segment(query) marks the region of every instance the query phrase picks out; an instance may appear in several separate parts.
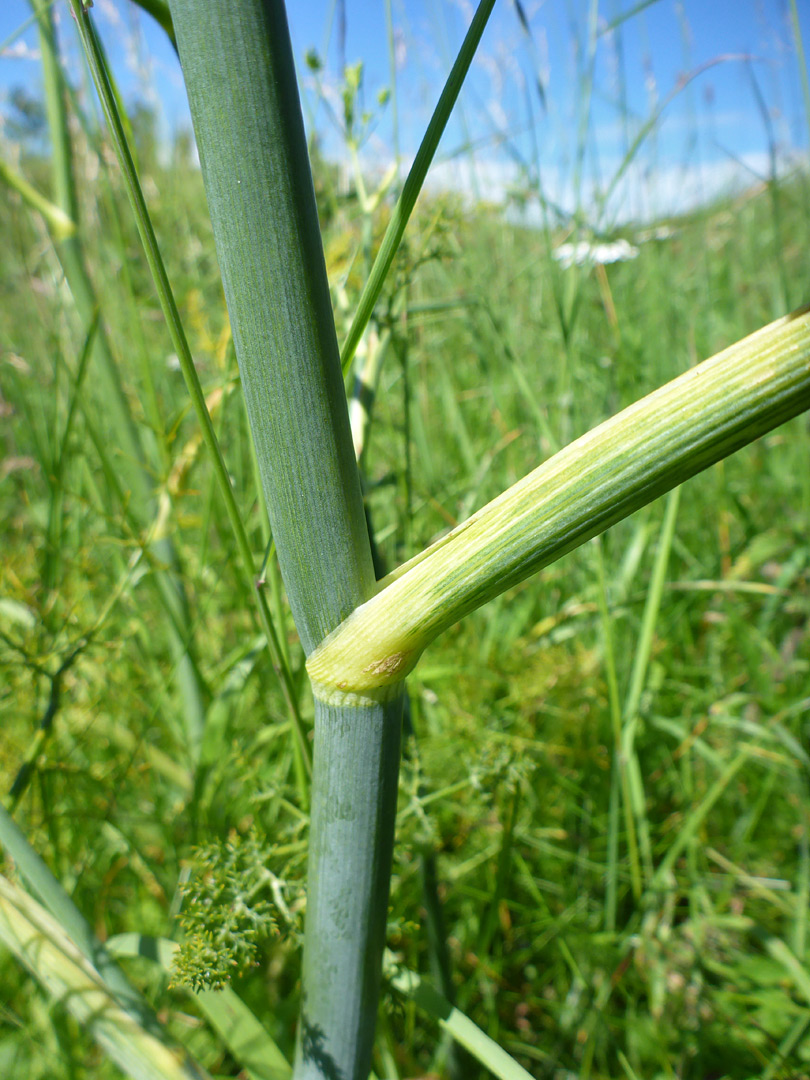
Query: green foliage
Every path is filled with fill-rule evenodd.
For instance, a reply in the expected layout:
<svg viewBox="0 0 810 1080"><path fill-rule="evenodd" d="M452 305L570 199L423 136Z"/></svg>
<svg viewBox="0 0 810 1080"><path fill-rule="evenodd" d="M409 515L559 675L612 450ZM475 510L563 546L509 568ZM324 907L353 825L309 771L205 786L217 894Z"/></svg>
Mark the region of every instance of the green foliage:
<svg viewBox="0 0 810 1080"><path fill-rule="evenodd" d="M252 831L242 837L233 829L226 840L194 848L190 880L182 887L182 905L179 921L184 933L184 939L174 961L173 980L194 990L219 989L228 984L235 974L243 975L248 968L258 966L258 945L278 930L278 924L271 892L274 885L279 891L279 882L268 866L273 853Z"/></svg>
<svg viewBox="0 0 810 1080"><path fill-rule="evenodd" d="M633 900L623 821L611 817L613 740L595 553L589 545L470 617L431 647L411 684L415 748L403 768L388 944L407 967L430 978L422 858L435 856L457 1005L534 1075L614 1078L627 1066L639 1077L803 1076L809 1067L808 1003L793 975L769 953L763 932L784 940L807 972L810 535L807 418L799 419L685 487L634 736L654 866L659 866L743 745L752 751L684 847L664 882ZM308 817L300 802L285 706L259 635L228 532L114 173L102 148L82 139L77 153L85 218L106 223L84 235L113 348L120 358L147 357L160 409L161 429L146 419L143 368L127 362L124 386L144 432L160 446L155 488L172 493L172 534L182 556L216 734L195 786L185 760L172 661L160 631L166 619L147 586L156 569L144 561L89 426L98 425L112 459L119 453L101 384L89 377L67 446L60 528L54 530L52 466L66 422L84 335L41 222L10 193L0 200L0 337L10 344L0 368L0 548L0 705L3 785L8 792L47 712L55 674L77 644L94 634L65 675L49 741L38 749L18 820L99 933L172 933L178 885L197 845L204 853L180 908L183 919L218 906L215 927L189 923L192 977L201 986L207 952L291 1058L299 971L298 942L256 866L275 871L297 928ZM751 193L678 220L669 240L643 240L636 261L562 271L540 234L506 226L496 214L428 201L418 208L398 276L378 304L374 329L394 336L382 371L366 458L367 496L381 552L390 567L413 554L568 440L681 370L785 311L784 277L795 305L808 293L808 180L800 174L775 186L782 210L778 232L766 194ZM150 160L143 178L203 386L226 442L227 460L259 566L267 541L200 178L180 144L167 164ZM0 1057L3 1075L58 1078L113 1075L71 1019L50 1006L4 953ZM607 595L621 701L628 690L664 509L656 505L613 528L603 540ZM389 1051L401 1075L447 1074L439 1027L405 1001L388 1015L374 1065L380 1076ZM353 310L363 280L356 268L367 212L350 196L332 202L326 253L335 306ZM132 970L158 1008L222 1076L237 1068L186 997ZM619 842L616 926L605 926L605 893L612 835ZM278 596L279 625L301 682L297 641L285 600ZM255 940L243 940L232 901L248 894L246 927ZM373 211L372 252L384 230L388 208ZM577 295L576 317L561 319L557 298ZM23 159L25 173L46 189L42 163ZM423 259L439 220L442 258ZM405 279L408 303L395 312L396 289ZM53 588L45 571L59 557Z"/></svg>

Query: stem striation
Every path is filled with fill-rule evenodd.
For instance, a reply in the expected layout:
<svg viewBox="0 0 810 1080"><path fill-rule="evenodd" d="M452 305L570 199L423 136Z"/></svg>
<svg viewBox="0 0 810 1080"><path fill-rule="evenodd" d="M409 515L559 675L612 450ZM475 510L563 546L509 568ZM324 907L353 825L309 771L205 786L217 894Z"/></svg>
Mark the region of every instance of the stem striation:
<svg viewBox="0 0 810 1080"><path fill-rule="evenodd" d="M476 608L677 485L810 407L810 306L770 324L670 382L570 444L447 535L382 580L376 596L356 610L308 660L308 669L317 694L332 702L384 700L415 665L423 650L436 636Z"/></svg>

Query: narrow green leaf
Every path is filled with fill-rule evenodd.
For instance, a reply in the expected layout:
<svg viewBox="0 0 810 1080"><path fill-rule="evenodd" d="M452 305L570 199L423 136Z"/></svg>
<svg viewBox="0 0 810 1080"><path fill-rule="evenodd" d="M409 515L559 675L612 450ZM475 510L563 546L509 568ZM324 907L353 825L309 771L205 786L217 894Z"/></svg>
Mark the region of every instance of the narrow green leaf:
<svg viewBox="0 0 810 1080"><path fill-rule="evenodd" d="M53 917L21 889L0 874L0 938L57 1001L87 1029L112 1060L134 1080L206 1080L208 1074L183 1051L146 1030L133 1013L123 1007L94 967L76 947Z"/></svg>
<svg viewBox="0 0 810 1080"><path fill-rule="evenodd" d="M217 991L209 990L191 994L236 1061L252 1080L287 1080L291 1072L291 1067L275 1043L250 1009L229 986ZM116 957L132 957L137 956L155 961L169 974L172 969L174 955L179 947L176 942L163 938L154 938L134 933L126 933L114 937L107 942L108 950Z"/></svg>
<svg viewBox="0 0 810 1080"><path fill-rule="evenodd" d="M810 1028L810 1014L806 1011L798 1016L779 1045L765 1069L758 1080L773 1080L778 1075L783 1075L782 1070L791 1055L804 1038Z"/></svg>
<svg viewBox="0 0 810 1080"><path fill-rule="evenodd" d="M530 1074L488 1036L472 1021L458 1009L454 1007L428 983L421 979L419 975L409 970L399 967L392 957L387 957L386 972L391 986L413 1001L417 1006L436 1019L447 1032L478 1061L500 1080L531 1080Z"/></svg>
<svg viewBox="0 0 810 1080"><path fill-rule="evenodd" d="M795 954L791 950L783 940L774 936L769 936L766 940L766 948L770 955L782 965L789 974L792 980L807 1004L810 1005L810 973Z"/></svg>
<svg viewBox="0 0 810 1080"><path fill-rule="evenodd" d="M624 11L619 14L609 21L605 22L600 28L600 36L608 34L617 28L624 22L634 17L641 12L659 2L661 0L637 0L637 2Z"/></svg>
<svg viewBox="0 0 810 1080"><path fill-rule="evenodd" d="M797 4L796 0L790 0L791 20L801 81L806 121L810 129L810 83L805 55Z"/></svg>
<svg viewBox="0 0 810 1080"><path fill-rule="evenodd" d="M608 608L608 598L601 538L596 540L598 584L598 600L601 622L613 738L614 742L609 825L608 830L605 919L607 929L615 930L617 888L618 884L619 805L623 811L629 860L632 891L635 899L640 899L643 890L634 819L632 809L627 762L622 752L622 717L613 639L613 626Z"/></svg>
<svg viewBox="0 0 810 1080"><path fill-rule="evenodd" d="M661 603L677 517L681 488L675 488L669 495L644 609L640 633L635 649L630 684L624 709L621 758L631 780L629 789L636 833L642 858L646 884L653 877L653 859L642 773L635 747L638 713L647 675Z"/></svg>
<svg viewBox="0 0 810 1080"><path fill-rule="evenodd" d="M171 15L168 4L163 0L134 0L134 2L151 16L161 27L167 35L176 52L177 46Z"/></svg>
<svg viewBox="0 0 810 1080"><path fill-rule="evenodd" d="M341 364L343 371L347 371L370 318L416 202L421 191L429 168L493 8L495 0L481 0L440 97L391 217L378 253L361 295L356 313L341 352Z"/></svg>
<svg viewBox="0 0 810 1080"><path fill-rule="evenodd" d="M49 229L56 240L61 240L76 234L76 225L69 215L45 197L5 162L0 158L0 178L11 187L34 209L42 215Z"/></svg>
<svg viewBox="0 0 810 1080"><path fill-rule="evenodd" d="M664 887L678 859L731 781L750 757L748 750L743 750L732 759L723 772L715 781L700 803L692 809L681 826L676 837L658 867L650 886L653 890Z"/></svg>
<svg viewBox="0 0 810 1080"><path fill-rule="evenodd" d="M666 579L666 573L674 535L681 490L676 487L668 497L664 521L659 538L655 561L645 604L640 634L636 646L630 684L624 708L625 723L635 718L638 712L653 646L655 631Z"/></svg>
<svg viewBox="0 0 810 1080"><path fill-rule="evenodd" d="M617 1055L628 1080L639 1080L636 1073L634 1071L625 1055L619 1049Z"/></svg>

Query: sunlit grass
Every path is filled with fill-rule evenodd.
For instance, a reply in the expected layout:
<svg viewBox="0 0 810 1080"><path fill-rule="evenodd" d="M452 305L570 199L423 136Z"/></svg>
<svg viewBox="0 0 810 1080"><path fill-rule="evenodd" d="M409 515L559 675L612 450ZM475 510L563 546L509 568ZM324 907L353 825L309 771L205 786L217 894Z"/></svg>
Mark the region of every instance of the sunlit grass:
<svg viewBox="0 0 810 1080"><path fill-rule="evenodd" d="M535 1075L616 1076L625 1061L639 1075L772 1077L806 1068L807 996L807 737L810 595L808 425L803 416L690 483L682 492L649 638L649 659L629 713L626 705L661 538L664 509L659 503L615 527L601 542L614 671L605 648L598 552L590 544L466 619L432 647L411 683L416 750L404 767L389 944L408 968L428 973L418 855L435 851L459 1007ZM261 963L234 984L291 1058L306 814L299 805L286 709L257 633L208 460L195 451L176 491L173 535L186 568L195 633L215 703L195 795L170 769L185 756L160 609L143 585L156 568L133 560L140 548L87 431L98 424L116 454L102 391L89 380L66 462L58 583L45 590L53 450L63 432L84 337L43 229L11 195L0 204L0 269L9 302L0 305L0 329L11 346L1 373L8 408L0 490L2 637L3 781L8 790L53 698L54 676L73 648L83 649L62 679L51 734L22 807L28 832L100 933L168 933L178 904L177 882L195 844L254 826L280 848L278 872L293 919L281 940L262 943ZM428 260L410 272L407 305L396 316L366 457L368 498L379 543L390 567L408 558L580 432L784 311L781 281L788 280L793 304L807 298L807 182L799 176L779 187L781 236L765 192L676 221L669 240L641 242L637 260L605 267L561 270L539 234L508 227L495 214L421 205L401 270L417 251ZM223 390L219 428L258 565L267 538L241 399L227 392L236 377L197 172L178 156L169 169L151 161L146 174L160 194L156 224L206 394ZM126 390L142 429L157 441L167 476L194 437L185 397L114 178L87 209L122 228L90 235L100 306L117 353L126 359L137 332L153 374L163 426L150 428L137 368L125 366ZM66 1076L92 1053L67 1015L51 1019L5 960L3 983L13 988L0 1038L12 1074ZM634 805L654 872L635 890L625 820L613 807L610 681L614 674L623 722L634 721L633 745L644 790ZM439 1031L388 992L382 1038L403 1077L441 1067ZM231 1069L219 1045L150 969L140 974L158 1008L166 1010L214 1072ZM360 241L361 217L350 200L332 223L335 250ZM577 317L563 334L553 289L579 289ZM293 624L281 599L275 608L295 656ZM258 708L278 717L278 728L255 729ZM610 865L615 865L612 917L605 914Z"/></svg>

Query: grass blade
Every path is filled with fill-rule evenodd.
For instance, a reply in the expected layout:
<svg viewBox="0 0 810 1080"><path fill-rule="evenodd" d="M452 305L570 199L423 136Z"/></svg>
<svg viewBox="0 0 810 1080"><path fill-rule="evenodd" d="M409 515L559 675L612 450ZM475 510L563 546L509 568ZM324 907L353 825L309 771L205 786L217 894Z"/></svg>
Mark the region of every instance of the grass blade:
<svg viewBox="0 0 810 1080"><path fill-rule="evenodd" d="M767 951L775 960L783 966L807 1004L810 1005L810 973L802 963L783 940L774 936L768 936L765 941Z"/></svg>
<svg viewBox="0 0 810 1080"><path fill-rule="evenodd" d="M341 367L346 373L370 318L424 182L429 168L493 8L495 0L481 0L458 55L454 63L394 210L373 266L362 292L356 313L341 352Z"/></svg>
<svg viewBox="0 0 810 1080"><path fill-rule="evenodd" d="M61 208L46 198L23 177L4 161L0 160L0 178L20 195L28 205L41 214L55 239L62 240L74 235L76 231L76 225L73 219Z"/></svg>
<svg viewBox="0 0 810 1080"><path fill-rule="evenodd" d="M650 886L652 890L665 887L668 878L678 858L694 836L709 813L736 774L749 759L750 755L746 749L735 756L711 787L700 803L692 810L683 823L676 838L659 865Z"/></svg>
<svg viewBox="0 0 810 1080"><path fill-rule="evenodd" d="M810 83L805 55L797 4L796 0L790 0L791 20L801 81L805 115L805 120L810 128Z"/></svg>
<svg viewBox="0 0 810 1080"><path fill-rule="evenodd" d="M603 638L613 741L613 767L611 796L612 806L621 803L626 831L632 890L636 900L640 899L643 890L627 764L622 748L622 718L611 621L608 606L607 588L601 539L597 539L598 598ZM612 813L610 820L605 913L606 929L615 930L618 865L618 828L617 813Z"/></svg>
<svg viewBox="0 0 810 1080"><path fill-rule="evenodd" d="M163 0L135 0L133 1L151 16L165 32L176 52L177 49L176 39L171 16L168 4Z"/></svg>
<svg viewBox="0 0 810 1080"><path fill-rule="evenodd" d="M652 650L654 635L666 579L666 573L674 535L681 490L677 488L668 496L664 521L659 539L653 571L645 604L640 635L636 647L630 685L624 707L625 721L635 719L638 712Z"/></svg>
<svg viewBox="0 0 810 1080"><path fill-rule="evenodd" d="M392 960L387 966L387 973L390 982L395 989L415 1002L417 1006L436 1019L447 1033L472 1056L500 1080L530 1080L530 1074L457 1008L453 1006L429 984L412 971L400 967Z"/></svg>
<svg viewBox="0 0 810 1080"><path fill-rule="evenodd" d="M44 986L91 1034L112 1060L134 1080L205 1080L208 1075L192 1059L144 1029L136 1018L121 1006L99 974L66 935L58 922L26 893L4 877L0 875L0 936L7 946Z"/></svg>
<svg viewBox="0 0 810 1080"><path fill-rule="evenodd" d="M129 148L115 97L107 75L105 63L90 16L80 0L70 0L86 59L92 74L119 161L145 253L167 324L205 442L213 463L215 474L246 574L249 578L276 671L287 701L302 754L309 770L311 766L311 754L301 718L292 676L285 661L269 609L262 591L253 587L255 568L253 556L237 505L225 463L213 426L158 245Z"/></svg>
<svg viewBox="0 0 810 1080"><path fill-rule="evenodd" d="M622 745L622 755L632 778L630 786L632 811L635 822L647 882L651 879L653 872L652 851L641 770L635 748L635 734L638 728L638 713L652 649L656 623L658 619L675 528L680 497L680 488L675 488L668 497L652 575L645 605L640 635L636 646L630 684L624 710Z"/></svg>
<svg viewBox="0 0 810 1080"><path fill-rule="evenodd" d="M235 1059L251 1080L287 1080L292 1070L281 1052L254 1014L232 989L227 986L217 991L202 991L191 995ZM156 961L169 974L172 970L174 954L179 947L176 942L163 938L152 938L134 932L118 935L106 942L110 952L117 957L142 957Z"/></svg>

